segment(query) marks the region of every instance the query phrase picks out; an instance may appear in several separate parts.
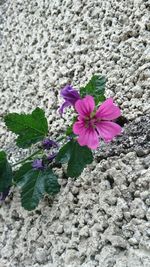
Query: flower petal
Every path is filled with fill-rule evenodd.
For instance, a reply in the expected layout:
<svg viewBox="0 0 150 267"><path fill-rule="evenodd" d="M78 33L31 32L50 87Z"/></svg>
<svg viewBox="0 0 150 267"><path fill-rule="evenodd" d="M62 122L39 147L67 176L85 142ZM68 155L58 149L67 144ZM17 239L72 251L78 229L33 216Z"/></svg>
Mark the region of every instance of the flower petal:
<svg viewBox="0 0 150 267"><path fill-rule="evenodd" d="M96 113L96 117L104 120L113 120L117 118L121 115L121 111L120 111L119 107L118 107L113 103L113 99L111 98L108 99L102 103L100 107L98 109Z"/></svg>
<svg viewBox="0 0 150 267"><path fill-rule="evenodd" d="M60 116L61 115L62 115L64 111L64 109L72 105L68 102L66 100L61 106L59 109Z"/></svg>
<svg viewBox="0 0 150 267"><path fill-rule="evenodd" d="M86 129L85 133L80 135L78 139L79 144L82 146L86 146L90 148L91 149L97 149L98 145L99 147L99 142L98 135L94 129Z"/></svg>
<svg viewBox="0 0 150 267"><path fill-rule="evenodd" d="M32 164L33 169L37 170L35 169L40 170L44 169L44 167L42 159L35 159Z"/></svg>
<svg viewBox="0 0 150 267"><path fill-rule="evenodd" d="M70 85L66 85L61 91L60 93L61 97L63 97L66 102L68 102L72 105L74 105L77 100L80 99L80 96L77 90L75 89Z"/></svg>
<svg viewBox="0 0 150 267"><path fill-rule="evenodd" d="M96 127L98 132L101 138L103 138L105 142L109 142L110 141L117 135L121 134L122 128L117 124L113 122L103 121L102 121L98 123L97 122Z"/></svg>
<svg viewBox="0 0 150 267"><path fill-rule="evenodd" d="M43 140L42 145L43 148L48 150L53 147L57 148L58 146L57 142L54 141L48 138L47 138Z"/></svg>
<svg viewBox="0 0 150 267"><path fill-rule="evenodd" d="M76 111L81 115L79 116L86 117L90 116L90 114L94 111L95 105L94 98L91 96L86 96L86 97L80 100L77 100L75 104L75 107Z"/></svg>
<svg viewBox="0 0 150 267"><path fill-rule="evenodd" d="M80 135L84 135L84 134L86 130L84 123L85 122L81 120L76 122L73 124L73 133L78 135L82 134Z"/></svg>

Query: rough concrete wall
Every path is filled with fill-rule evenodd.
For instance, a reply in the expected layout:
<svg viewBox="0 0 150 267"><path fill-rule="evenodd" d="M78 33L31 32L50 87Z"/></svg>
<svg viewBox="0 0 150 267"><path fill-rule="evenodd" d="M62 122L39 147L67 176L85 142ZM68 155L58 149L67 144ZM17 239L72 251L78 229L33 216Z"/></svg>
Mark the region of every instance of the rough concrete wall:
<svg viewBox="0 0 150 267"><path fill-rule="evenodd" d="M102 144L95 154L95 161L82 174L77 181L67 180L63 177L63 172L59 169L60 182L62 186L61 192L55 199L53 203L46 198L40 204L37 210L33 212L27 212L21 208L19 195L17 190L13 192L13 202L9 198L0 210L0 267L107 267L150 267L150 193L149 189L150 175L150 135L149 131L150 127L150 91L149 87L150 75L150 25L149 21L150 1L142 0L129 1L99 0L58 0L54 1L30 0L0 1L1 43L1 70L0 114L11 112L29 112L37 106L44 108L49 118L50 129L51 133L64 130L67 123L56 112L60 103L58 96L60 88L69 81L77 88L85 83L93 73L102 73L107 76L108 80L106 91L107 96L112 96L121 108L128 121L125 127L124 134L109 145ZM17 150L14 144L14 135L6 131L5 125L1 121L0 128L1 147L11 154L9 159L13 162L27 154L27 151ZM65 120L69 119L70 114L66 113Z"/></svg>

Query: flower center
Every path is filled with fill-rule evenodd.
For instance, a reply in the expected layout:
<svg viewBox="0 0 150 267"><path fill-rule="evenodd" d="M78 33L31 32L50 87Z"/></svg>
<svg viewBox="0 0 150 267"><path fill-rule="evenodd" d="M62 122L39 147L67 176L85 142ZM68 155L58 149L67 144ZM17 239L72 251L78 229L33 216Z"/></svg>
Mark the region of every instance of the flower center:
<svg viewBox="0 0 150 267"><path fill-rule="evenodd" d="M96 119L94 118L90 119L92 118L85 118L85 127L87 128L91 128L95 129L96 128L96 124L94 123L96 123Z"/></svg>
<svg viewBox="0 0 150 267"><path fill-rule="evenodd" d="M89 117L85 117L85 121L84 119L85 123L85 127L87 128L91 128L96 129L96 123L101 121L101 119L100 118L96 118L95 116L95 112L92 112Z"/></svg>

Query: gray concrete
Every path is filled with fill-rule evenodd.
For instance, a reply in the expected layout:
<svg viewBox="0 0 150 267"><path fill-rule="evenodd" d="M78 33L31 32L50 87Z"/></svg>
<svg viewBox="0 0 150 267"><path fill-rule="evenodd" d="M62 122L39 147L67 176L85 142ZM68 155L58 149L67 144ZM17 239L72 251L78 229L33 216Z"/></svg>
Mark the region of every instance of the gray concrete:
<svg viewBox="0 0 150 267"><path fill-rule="evenodd" d="M82 85L95 73L102 73L108 77L106 92L107 96L112 96L121 108L128 121L124 128L124 134L109 145L101 144L100 148L95 153L95 161L87 167L77 181L63 179L63 170L58 170L61 186L61 192L55 199L53 203L47 198L41 202L37 210L29 213L21 208L18 190L13 191L13 202L9 198L0 210L0 267L143 267L150 267L150 168L150 157L149 153L150 139L150 120L149 116L150 108L150 92L149 88L150 76L150 30L149 15L150 1L139 0L131 1L75 0L39 1L31 0L0 1L1 53L0 58L1 64L0 77L1 81L0 104L0 115L10 112L29 112L37 106L45 109L50 123L50 133L55 137L57 132L62 132L66 127L72 112L67 112L63 119L56 113L61 101L58 95L60 88L70 81L77 88ZM14 135L6 130L4 123L0 121L0 133L1 147L10 153L10 161L14 162L28 153L27 151L18 150L14 144Z"/></svg>

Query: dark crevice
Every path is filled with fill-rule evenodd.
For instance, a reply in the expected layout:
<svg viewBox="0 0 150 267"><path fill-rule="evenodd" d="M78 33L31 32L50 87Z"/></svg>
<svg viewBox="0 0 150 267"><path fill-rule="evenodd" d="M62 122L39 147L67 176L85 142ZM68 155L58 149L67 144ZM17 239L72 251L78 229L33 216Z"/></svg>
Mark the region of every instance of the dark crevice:
<svg viewBox="0 0 150 267"><path fill-rule="evenodd" d="M113 176L112 178L110 175L107 175L107 180L109 181L111 188L113 188L114 182Z"/></svg>
<svg viewBox="0 0 150 267"><path fill-rule="evenodd" d="M97 152L96 159L95 157L96 162L100 162L103 159L107 159L108 157L119 156L121 154L125 155L130 152L136 152L137 156L139 157L143 157L147 155L149 153L150 149L150 130L149 132L150 126L150 116L148 115L143 115L145 116L140 116L132 121L131 121L127 123L126 119L124 117L120 117L118 123L119 124L123 127L122 125L124 125L123 131L122 135L117 137L111 142L107 144L101 141L101 145L99 151Z"/></svg>

